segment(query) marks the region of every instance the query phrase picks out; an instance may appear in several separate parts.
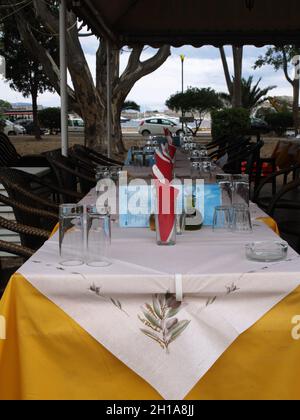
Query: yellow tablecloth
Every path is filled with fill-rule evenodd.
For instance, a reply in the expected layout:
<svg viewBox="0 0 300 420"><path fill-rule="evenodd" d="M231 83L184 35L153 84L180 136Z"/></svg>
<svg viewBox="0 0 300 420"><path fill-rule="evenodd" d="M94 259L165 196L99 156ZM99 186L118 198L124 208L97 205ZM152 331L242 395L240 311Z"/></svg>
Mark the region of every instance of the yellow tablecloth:
<svg viewBox="0 0 300 420"><path fill-rule="evenodd" d="M129 399L133 400L156 399L161 397L147 383L113 356L56 306L44 297L19 275L15 275L12 279L3 299L0 303L0 315L5 315L7 322L7 341L0 341L0 399ZM300 341L292 340L292 319L296 314L300 315L300 287L271 311L253 327L239 338L224 354L187 397L191 399L300 399Z"/></svg>
<svg viewBox="0 0 300 420"><path fill-rule="evenodd" d="M159 394L141 378L132 371L105 349L58 307L33 288L28 281L16 273L11 280L3 298L0 303L0 315L5 317L7 325L7 339L0 342L0 399L126 399L133 400L160 399ZM190 400L221 399L300 399L300 342L292 338L292 318L296 315L300 315L300 287L262 318L258 323L237 339L186 398Z"/></svg>

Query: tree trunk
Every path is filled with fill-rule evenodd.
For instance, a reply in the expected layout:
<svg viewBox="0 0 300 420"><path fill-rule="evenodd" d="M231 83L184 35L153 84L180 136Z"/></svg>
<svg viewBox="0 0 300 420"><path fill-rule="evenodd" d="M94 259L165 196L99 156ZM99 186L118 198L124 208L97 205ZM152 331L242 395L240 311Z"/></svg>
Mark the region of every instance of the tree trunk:
<svg viewBox="0 0 300 420"><path fill-rule="evenodd" d="M224 71L226 81L229 94L230 94L231 98L233 98L233 85L232 78L230 74L229 68L226 56L224 47L221 47L220 49L220 53Z"/></svg>
<svg viewBox="0 0 300 420"><path fill-rule="evenodd" d="M126 149L123 140L121 121L121 117L122 107L123 103L115 102L113 99L112 104L112 132L113 148L113 152L117 154L122 154L126 152Z"/></svg>
<svg viewBox="0 0 300 420"><path fill-rule="evenodd" d="M89 114L85 114L83 118L85 122L85 140L87 146L96 150L103 154L107 155L108 146L107 143L107 109L100 107L95 107L94 112L89 112ZM112 134L112 152L115 154L123 154L126 150L123 144L122 137L122 132L120 119L121 117L121 106L118 107L113 101L112 104L112 116L111 120Z"/></svg>
<svg viewBox="0 0 300 420"><path fill-rule="evenodd" d="M233 98L232 103L233 107L237 108L242 107L242 73L243 51L243 47L233 47L234 70L233 92Z"/></svg>
<svg viewBox="0 0 300 420"><path fill-rule="evenodd" d="M41 137L40 126L38 116L38 107L37 100L38 96L37 91L34 87L31 92L32 100L33 119L33 121L35 136L36 140L40 140L42 139Z"/></svg>
<svg viewBox="0 0 300 420"><path fill-rule="evenodd" d="M68 34L67 38L68 48L68 67L74 88L68 87L69 100L70 108L81 116L85 123L86 144L103 152L107 153L106 100L107 77L106 73L107 53L105 40L101 39L96 62L96 86L95 84L80 41L76 21L76 16L69 11L68 16ZM124 72L120 75L120 51L117 46L112 46L110 56L111 66L112 96L112 131L113 151L121 153L125 150L122 140L120 118L123 103L137 81L159 68L171 54L170 46L161 47L154 56L141 62L143 47L134 47L129 57L128 64ZM56 91L60 94L59 69L55 57L51 57L49 53L37 39L32 28L28 23L23 9L17 9L14 0L6 0L14 8L17 25L25 46L30 52L43 66L44 70ZM45 28L56 37L59 30L59 22L56 13L52 12L45 2L34 0L32 4L33 10L38 19L37 24L43 23L45 33Z"/></svg>
<svg viewBox="0 0 300 420"><path fill-rule="evenodd" d="M299 116L299 101L300 93L299 91L300 87L300 83L299 79L295 79L294 81L293 88L293 115L295 131L296 136L298 135L299 131L299 123L300 125Z"/></svg>

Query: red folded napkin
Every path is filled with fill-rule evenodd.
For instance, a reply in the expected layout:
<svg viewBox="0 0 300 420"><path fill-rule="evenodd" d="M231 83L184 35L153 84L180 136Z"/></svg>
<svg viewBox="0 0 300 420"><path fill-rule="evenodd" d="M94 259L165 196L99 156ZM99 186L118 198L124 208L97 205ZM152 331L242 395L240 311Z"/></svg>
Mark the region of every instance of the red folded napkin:
<svg viewBox="0 0 300 420"><path fill-rule="evenodd" d="M169 155L169 157L168 157L160 151L156 151L156 166L162 175L164 179L166 179L170 183L173 179L173 173L174 165Z"/></svg>
<svg viewBox="0 0 300 420"><path fill-rule="evenodd" d="M164 157L165 157L170 161L173 163L173 158L171 157L168 144L162 144L161 146L161 150Z"/></svg>
<svg viewBox="0 0 300 420"><path fill-rule="evenodd" d="M166 243L169 242L174 234L174 229L176 229L176 202L179 191L175 188L169 185L170 184L165 185L157 181L156 188L157 192L158 208L158 224L160 225L155 228L160 230L159 231L161 241Z"/></svg>
<svg viewBox="0 0 300 420"><path fill-rule="evenodd" d="M169 129L167 128L165 128L164 131L166 137L168 141L168 145L169 153L172 159L174 159L175 155L176 155L177 149L173 144L173 140L172 135Z"/></svg>

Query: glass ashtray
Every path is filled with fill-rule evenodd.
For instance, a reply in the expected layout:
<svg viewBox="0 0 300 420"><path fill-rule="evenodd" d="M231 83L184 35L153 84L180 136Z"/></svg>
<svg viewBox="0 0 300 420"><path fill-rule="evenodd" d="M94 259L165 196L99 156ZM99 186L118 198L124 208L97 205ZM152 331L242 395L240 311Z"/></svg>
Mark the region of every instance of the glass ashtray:
<svg viewBox="0 0 300 420"><path fill-rule="evenodd" d="M258 242L250 243L246 245L246 255L248 259L252 261L265 262L274 262L281 261L286 259L288 254L288 243L281 241L270 241L266 242Z"/></svg>

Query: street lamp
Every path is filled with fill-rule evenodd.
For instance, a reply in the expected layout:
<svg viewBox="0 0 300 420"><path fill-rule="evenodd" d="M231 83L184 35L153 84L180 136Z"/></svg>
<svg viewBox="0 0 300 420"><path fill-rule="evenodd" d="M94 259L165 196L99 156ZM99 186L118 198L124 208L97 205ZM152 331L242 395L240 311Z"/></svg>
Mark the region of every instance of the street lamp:
<svg viewBox="0 0 300 420"><path fill-rule="evenodd" d="M180 56L182 66L181 70L182 68L182 95L184 92L184 68L185 56L186 55L182 54ZM184 113L182 109L182 130L184 133Z"/></svg>

